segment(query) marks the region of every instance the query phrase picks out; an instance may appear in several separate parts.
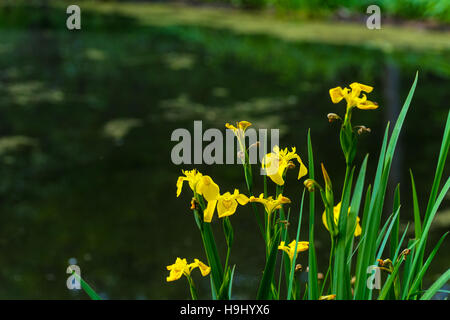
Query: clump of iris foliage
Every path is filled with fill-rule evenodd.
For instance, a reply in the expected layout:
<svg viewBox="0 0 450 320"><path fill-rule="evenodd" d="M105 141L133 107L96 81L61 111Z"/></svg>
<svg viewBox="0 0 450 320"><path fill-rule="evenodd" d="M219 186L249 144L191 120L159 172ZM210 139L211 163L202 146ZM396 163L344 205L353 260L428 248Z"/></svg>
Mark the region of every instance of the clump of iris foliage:
<svg viewBox="0 0 450 320"><path fill-rule="evenodd" d="M389 122L386 127L375 176L371 178L366 175L368 156L360 163L354 163L359 135L369 132L369 128L352 125L355 109L369 110L378 108L378 104L367 99L366 95L374 89L370 86L354 82L347 88L335 87L329 91L332 103L346 102L345 114L329 113L328 120L341 122L340 142L345 158L342 168L345 172L344 186L337 186L332 183L333 172L328 173L324 165L315 161L312 142L313 128L308 131L306 142L308 147L307 167L294 148L275 148L262 159L262 168L266 172L261 177L265 192L259 195L253 193L255 179L245 140L245 131L252 123L243 120L233 125L227 123L226 127L234 132L239 144L247 190L243 192L236 190L223 192L212 178L195 170L183 171L176 184L178 197L186 181L193 193L190 209L203 241L207 264L197 259L190 263L185 258L177 258L174 264L167 266L169 271L168 282L177 280L185 276L193 299L197 298L197 290L191 272L198 267L202 276L210 276L211 299L231 299L235 269L240 265L230 265L230 257L234 240L232 222L233 216L240 206L251 206L261 233L266 256L264 268L255 299L308 299L312 300L347 299L365 300L370 299L431 299L450 278L450 269L428 288L423 288L422 280L447 233L443 235L437 243L427 244L434 246L429 255L425 256L428 234L434 217L450 186L450 178L446 178L444 185L439 191L450 144L450 112L447 118L441 148L438 155L434 178L425 210L420 211L412 171L411 176L415 239L404 241L409 225L402 234L399 230L399 221L401 208L399 186L395 191L393 208L385 208L388 179L398 139L416 87L417 75L391 133ZM295 200L283 196L286 175L295 171L299 180L303 179L304 189L300 199L299 219L294 240L289 237L288 226L291 213L287 206ZM314 216L320 211L323 223L330 236L331 247L327 272L323 277L319 276L316 258ZM220 257L211 225L214 221L216 210L218 219L223 225L223 233L227 248L225 257ZM370 268L387 276L379 288L370 286ZM300 242L302 217L309 213L309 239ZM308 254L308 268L295 263L299 254ZM302 287L297 276L303 271L308 273L308 283ZM383 208L392 211L386 221L382 221ZM268 194L268 186L273 183L277 189L275 194ZM277 257L282 254L281 265L277 269ZM385 251L388 241L390 249Z"/></svg>

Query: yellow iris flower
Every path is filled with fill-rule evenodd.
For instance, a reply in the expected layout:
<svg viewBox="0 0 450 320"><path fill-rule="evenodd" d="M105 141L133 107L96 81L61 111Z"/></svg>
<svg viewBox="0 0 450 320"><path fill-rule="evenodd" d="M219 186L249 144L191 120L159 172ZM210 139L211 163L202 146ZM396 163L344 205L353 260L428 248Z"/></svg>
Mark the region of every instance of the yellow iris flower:
<svg viewBox="0 0 450 320"><path fill-rule="evenodd" d="M204 175L194 169L190 171L182 171L185 177L181 176L178 179L176 184L177 188L177 197L180 195L184 181L188 181L190 188L193 190L194 194L198 194L203 196L208 203L206 208L204 212L204 222L211 222L213 212L220 194L220 190L218 185L214 182L210 176Z"/></svg>
<svg viewBox="0 0 450 320"><path fill-rule="evenodd" d="M288 246L286 246L284 241L281 241L279 246L278 247L279 250L281 250L285 251L288 255L292 263L293 258L294 258L296 242L294 239ZM309 246L309 242L305 241L299 241L297 245L297 254L304 251L308 250Z"/></svg>
<svg viewBox="0 0 450 320"><path fill-rule="evenodd" d="M337 227L339 219L341 208L341 202L340 202L333 208L334 222ZM354 234L355 237L360 236L362 231L359 221L360 223L360 219L358 216L356 219L356 226ZM326 213L326 211L324 211L322 216L322 220L324 225L329 232L329 228L327 224ZM350 213L350 209L349 207L349 211Z"/></svg>
<svg viewBox="0 0 450 320"><path fill-rule="evenodd" d="M238 203L241 205L245 205L249 202L249 198L242 194L240 194L238 189L235 189L233 194L227 192L222 195L218 194L216 198L208 202L208 205L205 211L204 220L206 222L211 222L211 221L217 204L218 217L221 218L228 216L233 215L237 209Z"/></svg>
<svg viewBox="0 0 450 320"><path fill-rule="evenodd" d="M246 149L245 144L245 132L248 127L252 125L253 124L247 121L239 121L241 122L236 122L236 126L232 125L228 123L225 124L225 127L233 131L233 132L237 138L239 145L240 151L244 153Z"/></svg>
<svg viewBox="0 0 450 320"><path fill-rule="evenodd" d="M178 177L177 184L176 182L177 192L177 196L178 198L181 193L183 184L185 181L188 181L190 187L194 192L196 191L196 187L200 179L203 175L195 169L191 170L182 170L182 173L186 176L184 177L182 176Z"/></svg>
<svg viewBox="0 0 450 320"><path fill-rule="evenodd" d="M295 159L299 162L300 166L298 177L299 179L306 175L308 171L306 167L303 163L300 157L296 152L296 148L292 147L290 152L287 147L281 151L278 146L274 146L273 152L267 154L264 158L262 162L262 166L266 171L266 173L272 181L278 185L284 185L284 181L283 176L286 170L292 161L291 160Z"/></svg>
<svg viewBox="0 0 450 320"><path fill-rule="evenodd" d="M366 110L378 108L378 104L374 102L367 100L365 93L360 97L361 92L370 93L373 89L373 87L355 82L349 85L351 89L338 87L330 89L329 92L332 102L336 104L340 102L343 99L345 99L347 103L347 109L350 109L356 106L357 108Z"/></svg>
<svg viewBox="0 0 450 320"><path fill-rule="evenodd" d="M273 199L271 196L267 198L264 198L264 194L259 194L261 195L257 198L253 196L250 197L249 201L252 202L258 202L263 204L265 208L265 209L269 216L275 210L281 208L282 204L289 203L291 203L290 199L286 197L285 197L280 194L277 199Z"/></svg>
<svg viewBox="0 0 450 320"><path fill-rule="evenodd" d="M177 258L175 263L166 267L170 271L169 275L166 279L167 283L173 281L180 279L184 275L190 278L191 271L198 267L202 275L203 276L207 276L210 272L210 267L205 264L198 259L194 259L194 262L189 264L187 263L186 259Z"/></svg>
<svg viewBox="0 0 450 320"><path fill-rule="evenodd" d="M208 201L214 200L217 196L219 192L219 186L207 175L203 175L195 169L190 171L186 170L187 171L181 170L185 177L181 176L178 179L176 184L177 188L177 198L181 193L182 187L184 182L188 181L190 188L196 193L204 196L204 198Z"/></svg>
<svg viewBox="0 0 450 320"><path fill-rule="evenodd" d="M236 122L236 126L232 125L228 123L225 124L226 128L230 129L231 130L237 135L241 130L243 134L247 128L253 124L247 121L239 121L241 122Z"/></svg>

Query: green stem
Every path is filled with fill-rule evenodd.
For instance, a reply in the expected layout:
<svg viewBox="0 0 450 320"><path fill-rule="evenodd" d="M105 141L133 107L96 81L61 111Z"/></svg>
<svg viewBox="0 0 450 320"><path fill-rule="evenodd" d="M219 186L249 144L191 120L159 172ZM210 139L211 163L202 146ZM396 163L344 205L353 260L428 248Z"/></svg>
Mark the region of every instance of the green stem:
<svg viewBox="0 0 450 320"><path fill-rule="evenodd" d="M198 295L192 278L188 275L186 275L186 277L188 281L190 287L190 291L192 299L193 300L198 300Z"/></svg>
<svg viewBox="0 0 450 320"><path fill-rule="evenodd" d="M229 258L231 253L231 247L233 246L229 245L227 248L227 251L225 263L225 267L224 269L226 273L227 271L229 262Z"/></svg>
<svg viewBox="0 0 450 320"><path fill-rule="evenodd" d="M335 251L335 241L333 237L331 237L331 246L330 255L329 264L326 275L323 282L321 292L320 296L321 295L323 295L323 293L326 283L328 276L330 276L330 288L332 283L332 278L331 269Z"/></svg>

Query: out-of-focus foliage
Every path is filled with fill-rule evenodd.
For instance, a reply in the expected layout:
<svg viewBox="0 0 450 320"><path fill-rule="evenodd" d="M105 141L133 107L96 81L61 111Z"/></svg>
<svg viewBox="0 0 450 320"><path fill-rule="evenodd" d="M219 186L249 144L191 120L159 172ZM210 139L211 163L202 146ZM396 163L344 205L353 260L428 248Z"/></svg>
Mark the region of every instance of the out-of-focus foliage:
<svg viewBox="0 0 450 320"><path fill-rule="evenodd" d="M332 12L338 9L346 9L353 13L365 14L366 8L371 5L376 5L380 6L382 13L394 16L410 19L421 19L432 18L446 22L450 22L450 1L446 0L435 1L423 0L331 0L199 0L208 3L227 3L244 8L268 8L272 7L284 10L304 10L308 11L310 15L314 15L318 13Z"/></svg>

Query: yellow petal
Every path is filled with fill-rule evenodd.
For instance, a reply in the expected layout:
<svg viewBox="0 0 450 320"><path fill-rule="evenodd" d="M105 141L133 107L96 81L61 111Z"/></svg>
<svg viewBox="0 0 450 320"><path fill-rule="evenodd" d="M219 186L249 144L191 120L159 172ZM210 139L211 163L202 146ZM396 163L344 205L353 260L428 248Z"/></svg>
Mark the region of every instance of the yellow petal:
<svg viewBox="0 0 450 320"><path fill-rule="evenodd" d="M326 209L323 213L322 217L322 221L326 229L329 231L329 228L327 224L326 211Z"/></svg>
<svg viewBox="0 0 450 320"><path fill-rule="evenodd" d="M248 127L252 125L253 124L247 121L240 121L238 124L239 128L245 132L245 131Z"/></svg>
<svg viewBox="0 0 450 320"><path fill-rule="evenodd" d="M212 219L215 209L217 202L217 200L211 200L213 201L208 201L207 207L204 212L204 222L210 223L212 220Z"/></svg>
<svg viewBox="0 0 450 320"><path fill-rule="evenodd" d="M299 157L298 161L299 159L300 167L299 172L298 179L302 179L301 178L307 175L308 171L306 167L303 163Z"/></svg>
<svg viewBox="0 0 450 320"><path fill-rule="evenodd" d="M360 236L362 232L362 229L359 222L360 222L360 218L358 217L357 216L356 225L356 226L354 234L355 237Z"/></svg>
<svg viewBox="0 0 450 320"><path fill-rule="evenodd" d="M290 199L286 197L285 197L281 194L280 194L277 199L277 201L276 199L277 203L283 204L287 203L291 203Z"/></svg>
<svg viewBox="0 0 450 320"><path fill-rule="evenodd" d="M334 221L336 224L337 225L339 220L341 208L341 202L339 202L333 209ZM350 211L350 208L349 209Z"/></svg>
<svg viewBox="0 0 450 320"><path fill-rule="evenodd" d="M175 281L179 279L180 279L183 274L183 271L178 270L176 271L171 271L168 277L166 277L166 281L168 282Z"/></svg>
<svg viewBox="0 0 450 320"><path fill-rule="evenodd" d="M332 102L335 103L335 104L340 102L345 96L345 92L341 87L337 87L329 90L329 92Z"/></svg>
<svg viewBox="0 0 450 320"><path fill-rule="evenodd" d="M197 192L203 196L208 202L211 201L216 200L219 195L219 186L208 176L202 176L197 186Z"/></svg>
<svg viewBox="0 0 450 320"><path fill-rule="evenodd" d="M249 202L249 198L246 196L242 194L238 194L236 197L236 199L240 205L245 205Z"/></svg>
<svg viewBox="0 0 450 320"><path fill-rule="evenodd" d="M277 159L275 159L271 162L275 165L271 168L271 173L269 174L268 175L271 180L278 185L282 186L285 182L283 178L283 176L288 165L288 164L285 160L280 161ZM276 166L278 167L276 171L274 171L275 167Z"/></svg>
<svg viewBox="0 0 450 320"><path fill-rule="evenodd" d="M227 124L226 122L225 127L233 131L234 132L238 129L234 126L228 123Z"/></svg>
<svg viewBox="0 0 450 320"><path fill-rule="evenodd" d="M233 199L226 199L222 198L220 199L219 199L217 207L218 213L219 218L225 217L234 214L237 208L237 202Z"/></svg>
<svg viewBox="0 0 450 320"><path fill-rule="evenodd" d="M376 102L372 102L372 101L367 100L362 102L361 102L356 105L357 107L358 108L364 110L373 110L378 108L378 104Z"/></svg>
<svg viewBox="0 0 450 320"><path fill-rule="evenodd" d="M177 181L176 185L177 189L177 196L178 198L181 193L182 187L183 186L183 182L187 180L185 177L182 177L180 176Z"/></svg>
<svg viewBox="0 0 450 320"><path fill-rule="evenodd" d="M262 164L262 168L266 170L266 174L268 175L272 175L277 173L279 168L279 162L280 162L277 154L273 153L267 153L263 159Z"/></svg>
<svg viewBox="0 0 450 320"><path fill-rule="evenodd" d="M166 281L169 282L177 280L183 275L187 266L187 262L186 259L183 259L177 258L175 263L166 267L168 271L170 269L170 273L168 277L166 277Z"/></svg>
<svg viewBox="0 0 450 320"><path fill-rule="evenodd" d="M351 84L350 83L350 88L355 91L361 92L362 91L369 93L373 90L373 87L371 86L366 85L359 83L355 82ZM359 93L358 94L359 96Z"/></svg>
<svg viewBox="0 0 450 320"><path fill-rule="evenodd" d="M279 246L278 249L283 251L287 253L290 258L291 259L292 259L291 257L291 253L288 247L284 246Z"/></svg>
<svg viewBox="0 0 450 320"><path fill-rule="evenodd" d="M211 268L199 260L198 259L194 259L195 262L198 266L202 275L203 276L207 276L210 272Z"/></svg>
<svg viewBox="0 0 450 320"><path fill-rule="evenodd" d="M284 186L284 180L281 175L280 175L278 171L276 174L270 175L269 176L269 177L272 181L278 185L282 186L283 184Z"/></svg>
<svg viewBox="0 0 450 320"><path fill-rule="evenodd" d="M309 249L309 242L307 241L299 241L297 245L297 252L301 252L305 251ZM289 246L294 250L295 248L296 242L294 239Z"/></svg>

